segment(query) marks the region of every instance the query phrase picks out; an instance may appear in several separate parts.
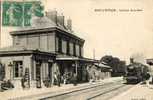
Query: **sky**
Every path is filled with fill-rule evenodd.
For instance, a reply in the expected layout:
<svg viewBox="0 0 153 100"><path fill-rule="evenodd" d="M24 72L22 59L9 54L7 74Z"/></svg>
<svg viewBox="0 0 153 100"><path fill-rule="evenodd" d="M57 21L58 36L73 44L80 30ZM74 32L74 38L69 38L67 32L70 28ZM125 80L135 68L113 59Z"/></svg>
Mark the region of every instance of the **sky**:
<svg viewBox="0 0 153 100"><path fill-rule="evenodd" d="M143 55L143 57L148 58L153 58L153 8L152 3L153 5L153 0L41 0L45 6L45 10L47 11L56 9L59 13L64 15L66 19L70 18L72 19L73 29L75 32L75 34L85 39L84 52L84 56L86 57L93 58L93 51L95 51L95 55L96 59L100 59L102 56L107 55L111 55L127 61L129 60L129 57L137 55ZM1 46L2 47L11 45L12 41L10 36L8 32L15 29L15 28L6 27L2 27ZM103 11L106 9L114 9L117 11ZM135 10L139 10L137 11L126 11L131 9ZM99 11L95 11L95 9L99 9Z"/></svg>

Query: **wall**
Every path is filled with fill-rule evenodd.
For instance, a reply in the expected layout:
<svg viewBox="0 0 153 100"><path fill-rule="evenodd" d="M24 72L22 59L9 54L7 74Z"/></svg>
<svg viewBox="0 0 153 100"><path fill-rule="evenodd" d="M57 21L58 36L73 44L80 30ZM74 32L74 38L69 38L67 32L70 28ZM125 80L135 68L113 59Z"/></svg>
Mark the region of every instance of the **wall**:
<svg viewBox="0 0 153 100"><path fill-rule="evenodd" d="M13 36L13 43L14 47L16 45L27 47L30 49L40 49L42 51L50 52L54 52L55 50L55 34L53 33L43 33L39 34L25 35L20 36L22 35L18 36Z"/></svg>
<svg viewBox="0 0 153 100"><path fill-rule="evenodd" d="M51 52L55 52L55 33L49 33L48 36L48 51Z"/></svg>
<svg viewBox="0 0 153 100"><path fill-rule="evenodd" d="M66 36L60 36L60 38L62 42L61 41L62 45L62 53L63 54L67 55L67 50L68 46L67 48L67 42L69 42L69 54L72 56L74 56L74 50L76 52L75 56L79 57L82 56L83 58L83 46L81 46L81 45L77 43L75 39L70 39L68 40L64 37ZM55 45L56 49L56 52L61 53L61 52L57 51L59 50L59 36L56 36L56 47ZM74 45L75 42L75 47Z"/></svg>
<svg viewBox="0 0 153 100"><path fill-rule="evenodd" d="M47 45L48 45L47 42L47 34L41 34L40 37L40 50L45 51L47 51L48 50Z"/></svg>
<svg viewBox="0 0 153 100"><path fill-rule="evenodd" d="M58 39L59 39L58 36L55 36L55 32L46 33L48 32L44 33L36 33L32 34L24 35L13 36L13 46L24 46L25 48L27 47L29 49L34 49L34 50L36 49L47 52L53 52L58 51L59 46ZM70 55L74 55L74 48L73 44L75 43L76 44L75 46L76 56L80 56L80 49L81 51L81 57L83 54L83 47L82 45L81 50L78 43L76 42L79 41L79 40L65 36L66 35L60 35L60 36L62 40L62 53L67 54L67 41L69 41L69 51Z"/></svg>
<svg viewBox="0 0 153 100"><path fill-rule="evenodd" d="M23 61L23 73L25 68L29 68L30 71L31 69L30 70L31 66L31 56L30 55L28 56L14 56L4 57L0 57L2 64L5 64L5 72L6 70L5 77L6 79L10 79L10 76L11 75L11 79L13 79L13 68L11 69L10 68L8 65L10 64L10 61L13 65L13 61ZM11 74L10 73L10 69L11 71Z"/></svg>
<svg viewBox="0 0 153 100"><path fill-rule="evenodd" d="M27 44L30 49L38 49L39 47L39 35L38 34L36 35L28 35L28 44Z"/></svg>

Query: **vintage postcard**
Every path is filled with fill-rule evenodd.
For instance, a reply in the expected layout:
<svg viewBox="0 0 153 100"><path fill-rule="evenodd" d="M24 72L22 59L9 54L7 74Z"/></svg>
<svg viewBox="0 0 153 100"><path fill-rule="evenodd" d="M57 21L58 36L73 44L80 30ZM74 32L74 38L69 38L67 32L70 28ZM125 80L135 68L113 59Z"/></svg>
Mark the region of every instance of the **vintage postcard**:
<svg viewBox="0 0 153 100"><path fill-rule="evenodd" d="M0 100L153 100L153 5L153 0L0 0Z"/></svg>

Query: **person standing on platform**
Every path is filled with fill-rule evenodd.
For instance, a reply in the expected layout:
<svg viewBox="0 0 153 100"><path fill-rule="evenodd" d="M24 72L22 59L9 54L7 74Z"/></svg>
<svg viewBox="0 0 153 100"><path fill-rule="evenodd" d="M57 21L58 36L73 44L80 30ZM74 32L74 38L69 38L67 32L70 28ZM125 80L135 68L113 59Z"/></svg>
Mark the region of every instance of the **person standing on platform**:
<svg viewBox="0 0 153 100"><path fill-rule="evenodd" d="M63 83L66 84L67 84L68 74L66 71L63 76Z"/></svg>
<svg viewBox="0 0 153 100"><path fill-rule="evenodd" d="M73 85L76 86L77 84L77 75L78 74L74 73L72 79Z"/></svg>
<svg viewBox="0 0 153 100"><path fill-rule="evenodd" d="M61 78L60 74L57 74L57 84L60 88Z"/></svg>
<svg viewBox="0 0 153 100"><path fill-rule="evenodd" d="M57 74L57 72L54 72L54 84L59 86L60 88L60 76L61 75Z"/></svg>

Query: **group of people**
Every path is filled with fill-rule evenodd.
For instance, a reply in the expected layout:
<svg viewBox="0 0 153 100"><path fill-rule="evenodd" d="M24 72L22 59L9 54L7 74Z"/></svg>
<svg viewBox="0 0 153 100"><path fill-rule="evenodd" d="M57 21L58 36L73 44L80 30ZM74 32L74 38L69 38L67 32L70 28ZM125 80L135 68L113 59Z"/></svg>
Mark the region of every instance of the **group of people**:
<svg viewBox="0 0 153 100"><path fill-rule="evenodd" d="M62 83L64 84L73 83L75 85L77 85L77 74L75 73L71 74L67 72L62 75L62 76L56 72L54 72L54 76L53 79L54 77L53 82L54 85L58 85L60 87L61 82Z"/></svg>

